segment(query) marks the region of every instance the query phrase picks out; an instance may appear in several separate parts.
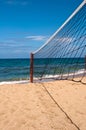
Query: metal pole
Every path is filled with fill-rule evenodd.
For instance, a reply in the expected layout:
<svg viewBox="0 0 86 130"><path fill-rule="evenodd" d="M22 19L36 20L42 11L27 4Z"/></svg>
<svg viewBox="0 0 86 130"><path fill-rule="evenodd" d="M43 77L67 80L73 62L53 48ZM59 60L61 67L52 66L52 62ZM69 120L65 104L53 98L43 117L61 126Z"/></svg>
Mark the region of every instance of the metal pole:
<svg viewBox="0 0 86 130"><path fill-rule="evenodd" d="M30 61L30 82L33 83L33 54L31 52Z"/></svg>

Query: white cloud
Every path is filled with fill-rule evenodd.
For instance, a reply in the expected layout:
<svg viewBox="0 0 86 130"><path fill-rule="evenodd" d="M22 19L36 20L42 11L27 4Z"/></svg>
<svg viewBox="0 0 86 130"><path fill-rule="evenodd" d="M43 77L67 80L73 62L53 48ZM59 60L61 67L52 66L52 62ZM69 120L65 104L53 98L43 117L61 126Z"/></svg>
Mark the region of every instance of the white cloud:
<svg viewBox="0 0 86 130"><path fill-rule="evenodd" d="M7 43L18 43L14 40L5 40L2 42Z"/></svg>
<svg viewBox="0 0 86 130"><path fill-rule="evenodd" d="M23 1L13 0L8 0L4 3L11 5L22 5L23 6L28 5L28 2L27 1Z"/></svg>
<svg viewBox="0 0 86 130"><path fill-rule="evenodd" d="M17 46L18 42L13 40L2 40L4 41L0 41L0 47L13 47Z"/></svg>
<svg viewBox="0 0 86 130"><path fill-rule="evenodd" d="M48 37L47 36L43 36L39 35L40 36L29 36L25 37L26 39L38 41L42 41L47 40Z"/></svg>

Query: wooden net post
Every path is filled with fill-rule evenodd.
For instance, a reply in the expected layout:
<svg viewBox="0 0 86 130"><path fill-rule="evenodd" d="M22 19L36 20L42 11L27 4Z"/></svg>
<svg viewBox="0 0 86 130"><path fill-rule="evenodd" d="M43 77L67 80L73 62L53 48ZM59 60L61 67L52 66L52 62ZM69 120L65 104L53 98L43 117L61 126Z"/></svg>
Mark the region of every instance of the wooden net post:
<svg viewBox="0 0 86 130"><path fill-rule="evenodd" d="M86 69L86 54L85 56L85 71Z"/></svg>
<svg viewBox="0 0 86 130"><path fill-rule="evenodd" d="M31 52L30 63L30 82L33 83L33 59L34 57L32 53Z"/></svg>

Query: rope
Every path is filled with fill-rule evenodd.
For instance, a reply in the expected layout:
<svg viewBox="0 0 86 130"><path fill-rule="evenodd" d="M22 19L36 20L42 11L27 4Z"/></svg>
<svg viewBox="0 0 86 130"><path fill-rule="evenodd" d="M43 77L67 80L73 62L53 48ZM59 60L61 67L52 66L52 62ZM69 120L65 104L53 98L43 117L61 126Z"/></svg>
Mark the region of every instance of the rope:
<svg viewBox="0 0 86 130"><path fill-rule="evenodd" d="M72 124L78 129L76 130L80 130L80 129L73 121L69 116L62 108L56 101L48 90L44 85L45 84L41 83L42 86L50 97L53 101L58 107L65 115L67 118L71 123Z"/></svg>

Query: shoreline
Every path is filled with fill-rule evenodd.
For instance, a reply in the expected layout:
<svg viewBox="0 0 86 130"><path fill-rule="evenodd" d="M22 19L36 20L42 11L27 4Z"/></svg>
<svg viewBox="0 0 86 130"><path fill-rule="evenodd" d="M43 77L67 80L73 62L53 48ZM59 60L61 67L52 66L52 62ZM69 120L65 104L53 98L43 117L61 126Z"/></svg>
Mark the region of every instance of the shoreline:
<svg viewBox="0 0 86 130"><path fill-rule="evenodd" d="M61 75L50 75L52 74L48 75L47 74L41 78L43 79L41 81L39 76L39 78L37 77L38 78L34 77L34 82L47 82L56 80L60 80L61 77ZM73 74L74 73L64 74L63 73L62 78L61 80L67 80L64 78L68 77L68 79L72 79L73 75L75 80L76 77L76 79L79 78L83 78L81 77L85 74L86 75L86 70L82 69L78 71ZM29 79L20 79L22 80L18 79L20 80L14 80L16 79L12 80L14 79L10 80L5 80L7 81L4 80L0 81L0 85L7 84L19 84L26 83L30 83ZM86 76L84 76L85 79L86 77Z"/></svg>
<svg viewBox="0 0 86 130"><path fill-rule="evenodd" d="M1 80L0 85L4 85L7 84L5 85L14 84L20 84L29 83L29 80L20 80L22 81L18 80L20 81L2 81Z"/></svg>

